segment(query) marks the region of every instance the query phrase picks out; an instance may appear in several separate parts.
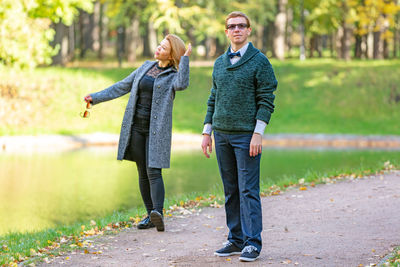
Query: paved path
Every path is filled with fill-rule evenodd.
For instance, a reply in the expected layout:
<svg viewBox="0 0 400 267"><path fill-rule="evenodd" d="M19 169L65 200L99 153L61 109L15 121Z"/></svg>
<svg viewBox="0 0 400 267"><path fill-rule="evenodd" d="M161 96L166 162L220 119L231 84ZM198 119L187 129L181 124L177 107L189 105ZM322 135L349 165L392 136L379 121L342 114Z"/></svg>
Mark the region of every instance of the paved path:
<svg viewBox="0 0 400 267"><path fill-rule="evenodd" d="M263 248L260 259L253 263L240 263L237 256L226 258L213 256L214 250L221 247L226 238L225 214L223 208L206 208L196 214L166 219L166 232L160 234L153 229L147 230L130 229L114 236L104 236L95 238L93 247L88 250L92 252L100 250L104 253L98 255L76 252L55 259L52 264L43 263L43 266L132 266L319 266L367 266L372 263L377 263L393 247L400 244L400 171L382 175L355 180L347 180L333 184L319 185L306 191L291 190L281 195L262 198L263 216Z"/></svg>

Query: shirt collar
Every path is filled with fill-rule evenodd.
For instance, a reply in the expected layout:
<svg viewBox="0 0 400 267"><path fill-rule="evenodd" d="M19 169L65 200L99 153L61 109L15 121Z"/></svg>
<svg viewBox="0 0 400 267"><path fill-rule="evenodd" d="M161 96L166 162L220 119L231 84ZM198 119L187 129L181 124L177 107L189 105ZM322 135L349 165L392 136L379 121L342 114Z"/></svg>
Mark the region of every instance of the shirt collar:
<svg viewBox="0 0 400 267"><path fill-rule="evenodd" d="M248 46L249 46L249 42L246 43L248 44L246 44L241 48L237 51L236 52L237 52L239 51L241 56L243 56L247 50ZM232 50L232 46L230 49L230 50L232 53L236 51L234 51Z"/></svg>

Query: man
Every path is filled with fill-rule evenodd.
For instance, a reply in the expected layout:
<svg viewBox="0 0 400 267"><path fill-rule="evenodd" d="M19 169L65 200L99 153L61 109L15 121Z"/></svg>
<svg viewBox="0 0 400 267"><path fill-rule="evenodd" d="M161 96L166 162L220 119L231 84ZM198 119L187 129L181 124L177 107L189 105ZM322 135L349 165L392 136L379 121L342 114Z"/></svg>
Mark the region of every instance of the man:
<svg viewBox="0 0 400 267"><path fill-rule="evenodd" d="M240 253L240 261L254 261L259 257L262 246L261 236L262 226L262 216L259 189L260 162L262 147L262 136L274 109L274 92L277 86L277 82L271 65L266 57L247 40L251 32L250 22L247 16L240 12L231 12L226 19L226 35L230 42L230 46L225 54L221 55L215 62L212 77L213 84L210 96L207 103L208 107L204 123L202 149L207 159L212 151L212 140L211 133L214 129L215 146L217 159L224 188L226 219L229 230L228 240L222 248L213 253L218 256L228 256Z"/></svg>

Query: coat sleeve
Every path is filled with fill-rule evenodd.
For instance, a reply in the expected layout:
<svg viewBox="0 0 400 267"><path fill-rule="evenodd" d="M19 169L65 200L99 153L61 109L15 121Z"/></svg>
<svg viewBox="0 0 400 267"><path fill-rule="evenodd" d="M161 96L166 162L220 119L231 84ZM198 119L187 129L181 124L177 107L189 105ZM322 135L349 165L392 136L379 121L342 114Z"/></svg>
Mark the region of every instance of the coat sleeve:
<svg viewBox="0 0 400 267"><path fill-rule="evenodd" d="M205 117L204 124L210 123L211 125L212 123L212 118L214 113L215 107L215 97L217 88L215 82L214 77L214 73L212 76L213 84L211 90L211 92L209 98L207 102L207 112Z"/></svg>
<svg viewBox="0 0 400 267"><path fill-rule="evenodd" d="M189 85L189 57L187 56L182 56L180 62L179 66L179 70L175 78L175 80L173 84L173 89L176 91L178 91L186 89Z"/></svg>
<svg viewBox="0 0 400 267"><path fill-rule="evenodd" d="M256 75L256 98L257 110L256 119L264 121L268 124L275 107L273 103L275 98L274 92L277 87L277 83L272 66L266 57L262 65L259 69Z"/></svg>
<svg viewBox="0 0 400 267"><path fill-rule="evenodd" d="M97 104L117 98L126 94L130 92L131 90L132 84L136 76L138 69L134 71L128 76L122 80L101 91L91 94L90 94L93 100L93 105Z"/></svg>

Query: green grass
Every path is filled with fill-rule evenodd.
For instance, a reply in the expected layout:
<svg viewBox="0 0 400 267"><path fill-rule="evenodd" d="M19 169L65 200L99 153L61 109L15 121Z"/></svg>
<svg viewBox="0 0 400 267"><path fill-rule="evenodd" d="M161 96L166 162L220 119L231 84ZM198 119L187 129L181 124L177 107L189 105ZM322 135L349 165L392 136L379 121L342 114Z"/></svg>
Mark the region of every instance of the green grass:
<svg viewBox="0 0 400 267"><path fill-rule="evenodd" d="M32 233L10 233L0 237L0 266L4 265L24 257L29 257L31 249L38 250L47 246L52 242L59 242L60 238L64 236L72 236L77 237L75 242L82 242L82 238L81 234L83 225L88 229L92 228L89 221L82 221L71 225L63 226ZM327 172L309 172L301 178L304 178L305 184L307 186L314 182L319 183L327 182L326 177L330 177L333 181L336 177L345 175L355 177L361 177L367 174L379 173L384 169L400 167L400 162L393 162L390 167L382 162L377 162L368 166L361 166L339 170L334 170ZM195 192L166 199L165 207L169 207L175 205L182 205L182 203L199 202L195 199L201 197L206 200L201 202L203 206L207 206L212 202L216 200L219 204L223 204L223 197L222 188L217 185L205 193L199 194ZM117 211L108 216L93 219L98 227L102 227L119 222L128 222L127 224L123 223L122 225L133 226L129 222L130 218L145 214L144 208L137 208L125 211ZM262 194L270 194L278 190L283 191L290 185L298 186L300 177L293 175L284 177L279 180L269 180L260 184ZM50 255L57 255L58 251L72 250L69 246L71 241L57 250L50 251L42 256L43 257ZM210 196L213 196L211 202L207 200Z"/></svg>
<svg viewBox="0 0 400 267"><path fill-rule="evenodd" d="M313 59L302 62L297 60L289 60L282 62L272 61L279 84L276 94L276 109L266 133L286 133L377 134L400 135L400 128L397 123L400 119L400 61L355 61L349 62L330 60ZM92 107L90 119L81 119L78 114L84 110L83 98L86 94L100 90L127 76L133 70L128 68L66 68L51 67L17 72L4 68L0 74L0 119L0 135L37 134L68 134L98 132L118 133L128 96ZM190 87L185 91L176 93L173 127L174 131L199 133L201 131L211 84L212 67L191 67ZM15 92L9 96L10 87Z"/></svg>

